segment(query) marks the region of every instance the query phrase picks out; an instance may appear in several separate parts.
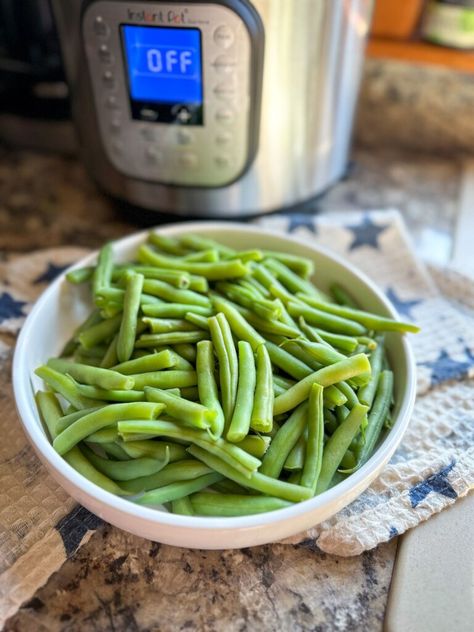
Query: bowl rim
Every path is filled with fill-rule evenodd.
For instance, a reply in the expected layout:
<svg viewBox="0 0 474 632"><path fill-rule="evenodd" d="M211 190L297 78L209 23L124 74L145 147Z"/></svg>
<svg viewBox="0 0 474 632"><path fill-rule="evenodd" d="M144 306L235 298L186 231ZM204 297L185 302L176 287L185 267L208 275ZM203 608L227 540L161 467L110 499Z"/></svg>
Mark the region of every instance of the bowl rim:
<svg viewBox="0 0 474 632"><path fill-rule="evenodd" d="M357 496L365 489L364 483L374 471L378 471L395 452L409 423L416 395L416 366L413 352L406 336L399 336L407 371L405 392L401 396L401 402L396 421L381 444L371 457L361 468L333 487L319 495L285 508L259 514L237 517L208 517L179 515L136 504L105 490L91 482L68 464L54 449L38 420L38 414L30 404L28 391L32 386L26 362L30 337L34 330L36 315L65 281L65 275L71 270L92 264L99 251L95 250L62 272L36 300L21 329L15 348L12 366L12 382L16 408L25 433L35 449L51 468L85 495L113 510L125 514L132 519L139 518L160 525L174 526L182 529L207 531L219 529L223 531L263 527L286 520L290 520L332 504L336 506L352 489L363 487ZM177 222L154 226L112 241L114 247L126 248L135 242L139 243L150 231L155 230L167 235L198 231L237 230L277 238L299 244L320 254L346 269L366 285L393 318L399 317L395 308L382 291L359 269L336 253L319 244L314 244L301 237L262 227L235 222L211 221Z"/></svg>

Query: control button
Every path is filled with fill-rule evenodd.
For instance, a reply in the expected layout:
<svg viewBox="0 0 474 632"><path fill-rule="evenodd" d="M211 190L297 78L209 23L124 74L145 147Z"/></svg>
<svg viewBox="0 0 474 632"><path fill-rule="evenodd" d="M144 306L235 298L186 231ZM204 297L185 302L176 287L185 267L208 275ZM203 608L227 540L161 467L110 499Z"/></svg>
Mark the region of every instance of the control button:
<svg viewBox="0 0 474 632"><path fill-rule="evenodd" d="M226 131L219 133L216 137L216 143L220 146L225 146L230 144L233 138L232 134L229 132L224 132Z"/></svg>
<svg viewBox="0 0 474 632"><path fill-rule="evenodd" d="M115 78L113 74L110 70L106 70L102 75L102 79L105 85L109 88L113 88L115 85Z"/></svg>
<svg viewBox="0 0 474 632"><path fill-rule="evenodd" d="M216 165L220 168L226 168L232 165L232 161L230 157L226 155L219 155L215 157L214 161Z"/></svg>
<svg viewBox="0 0 474 632"><path fill-rule="evenodd" d="M222 108L217 111L216 115L216 119L219 123L230 124L234 121L235 117L235 116L232 110L226 108Z"/></svg>
<svg viewBox="0 0 474 632"><path fill-rule="evenodd" d="M110 109L117 109L119 106L117 98L115 95L108 95L105 102L107 107Z"/></svg>
<svg viewBox="0 0 474 632"><path fill-rule="evenodd" d="M94 21L94 26L93 26L95 34L100 37L106 37L109 35L110 31L109 27L107 25L102 17L103 16L97 16Z"/></svg>
<svg viewBox="0 0 474 632"><path fill-rule="evenodd" d="M192 168L196 167L198 161L196 155L191 153L183 153L179 158L179 164L184 167L187 168Z"/></svg>
<svg viewBox="0 0 474 632"><path fill-rule="evenodd" d="M236 95L235 83L223 82L219 84L214 88L214 93L218 98L223 99L233 99Z"/></svg>
<svg viewBox="0 0 474 632"><path fill-rule="evenodd" d="M100 60L104 63L108 64L112 64L114 60L113 56L111 52L106 44L101 44L98 52Z"/></svg>
<svg viewBox="0 0 474 632"><path fill-rule="evenodd" d="M176 117L180 122L185 124L189 122L189 121L192 117L191 113L186 109L188 108L181 108Z"/></svg>
<svg viewBox="0 0 474 632"><path fill-rule="evenodd" d="M157 148L152 146L146 148L145 155L146 159L149 163L156 164L161 163L163 159L163 155L161 151Z"/></svg>
<svg viewBox="0 0 474 632"><path fill-rule="evenodd" d="M149 127L145 127L141 128L140 133L143 139L149 142L150 142L158 140L159 136L156 129L153 129Z"/></svg>
<svg viewBox="0 0 474 632"><path fill-rule="evenodd" d="M144 107L140 109L140 118L144 120L152 121L156 121L158 119L159 115L157 111L153 109Z"/></svg>
<svg viewBox="0 0 474 632"><path fill-rule="evenodd" d="M217 45L224 49L228 49L232 45L234 41L234 34L230 27L226 26L227 25L223 25L219 27L214 31L214 40Z"/></svg>
<svg viewBox="0 0 474 632"><path fill-rule="evenodd" d="M181 145L188 145L192 143L194 139L192 133L187 130L183 129L179 129L177 133L176 138L178 144Z"/></svg>
<svg viewBox="0 0 474 632"><path fill-rule="evenodd" d="M109 126L112 133L119 133L121 129L121 121L119 117L113 117L110 122Z"/></svg>
<svg viewBox="0 0 474 632"><path fill-rule="evenodd" d="M235 69L236 65L236 59L228 55L221 55L216 58L213 64L217 72L221 74L229 74Z"/></svg>

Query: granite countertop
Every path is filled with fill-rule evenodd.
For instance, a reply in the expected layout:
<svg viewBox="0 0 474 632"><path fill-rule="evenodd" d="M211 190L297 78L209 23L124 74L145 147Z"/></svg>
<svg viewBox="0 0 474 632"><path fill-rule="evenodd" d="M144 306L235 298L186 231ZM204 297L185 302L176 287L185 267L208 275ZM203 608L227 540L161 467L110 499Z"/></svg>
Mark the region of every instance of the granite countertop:
<svg viewBox="0 0 474 632"><path fill-rule="evenodd" d="M304 543L297 545L268 545L240 551L213 552L180 549L149 542L109 526L103 526L6 624L7 631L170 630L298 630L381 631L397 544L396 539L356 558L331 557ZM9 252L28 252L38 248L65 245L96 247L105 240L132 232L140 222L138 216L126 215L100 194L75 159L44 154L0 149L0 257ZM421 253L442 260L448 257L455 221L456 204L462 165L448 157L437 158L403 151L356 149L348 176L314 204L319 211L395 207L401 209Z"/></svg>

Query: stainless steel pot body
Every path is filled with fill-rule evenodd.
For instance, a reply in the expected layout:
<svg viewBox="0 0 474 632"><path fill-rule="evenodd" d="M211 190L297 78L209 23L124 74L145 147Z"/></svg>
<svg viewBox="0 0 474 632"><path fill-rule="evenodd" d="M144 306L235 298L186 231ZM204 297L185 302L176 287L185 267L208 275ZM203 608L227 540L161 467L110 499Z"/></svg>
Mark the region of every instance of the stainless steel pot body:
<svg viewBox="0 0 474 632"><path fill-rule="evenodd" d="M80 28L84 0L53 0L72 97L72 105L84 161L93 177L104 190L116 197L145 208L181 216L235 217L265 213L299 204L319 194L341 177L346 167L364 56L365 41L372 11L372 0L252 0L252 4L258 13L264 28L264 53L257 151L252 163L242 176L230 185L215 188L165 185L125 176L111 164L102 146ZM150 8L158 7L160 3L149 2ZM204 8L213 3L198 2Z"/></svg>

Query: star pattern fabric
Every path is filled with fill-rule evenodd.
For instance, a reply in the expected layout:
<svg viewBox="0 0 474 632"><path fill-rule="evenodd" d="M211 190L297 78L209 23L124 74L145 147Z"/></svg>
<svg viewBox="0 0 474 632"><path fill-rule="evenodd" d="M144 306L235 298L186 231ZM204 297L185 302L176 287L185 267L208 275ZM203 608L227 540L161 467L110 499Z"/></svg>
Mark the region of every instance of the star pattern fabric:
<svg viewBox="0 0 474 632"><path fill-rule="evenodd" d="M386 294L389 299L394 305L400 315L406 317L411 320L413 319L412 309L422 303L422 299L403 300L399 297L394 288L390 287L386 292Z"/></svg>
<svg viewBox="0 0 474 632"><path fill-rule="evenodd" d="M437 358L433 361L425 362L421 362L419 366L425 366L431 369L431 384L434 386L448 380L461 379L467 375L470 369L474 367L474 356L470 350L466 347L465 352L466 360L457 360L451 357L446 350L442 350Z"/></svg>
<svg viewBox="0 0 474 632"><path fill-rule="evenodd" d="M353 237L352 241L349 245L348 251L352 251L363 246L371 247L376 249L380 249L379 239L382 234L389 228L389 224L385 224L381 225L374 223L369 215L365 215L361 223L353 225L346 226L346 229L352 233Z"/></svg>
<svg viewBox="0 0 474 632"><path fill-rule="evenodd" d="M10 319L18 318L23 317L26 315L22 308L28 303L18 300L14 299L11 294L7 292L3 292L0 296L0 323Z"/></svg>
<svg viewBox="0 0 474 632"><path fill-rule="evenodd" d="M301 228L303 228L311 232L315 235L317 234L317 228L314 215L310 214L296 213L298 214L291 214L289 218L288 231L290 234Z"/></svg>
<svg viewBox="0 0 474 632"><path fill-rule="evenodd" d="M66 269L68 268L70 264L61 265L57 265L51 262L48 262L46 270L36 278L33 281L34 284L48 283L54 280L58 276Z"/></svg>
<svg viewBox="0 0 474 632"><path fill-rule="evenodd" d="M458 495L448 480L448 475L453 469L455 465L454 459L450 464L428 478L424 481L414 486L409 493L410 501L413 508L415 508L431 493L437 493L451 499L456 499Z"/></svg>

